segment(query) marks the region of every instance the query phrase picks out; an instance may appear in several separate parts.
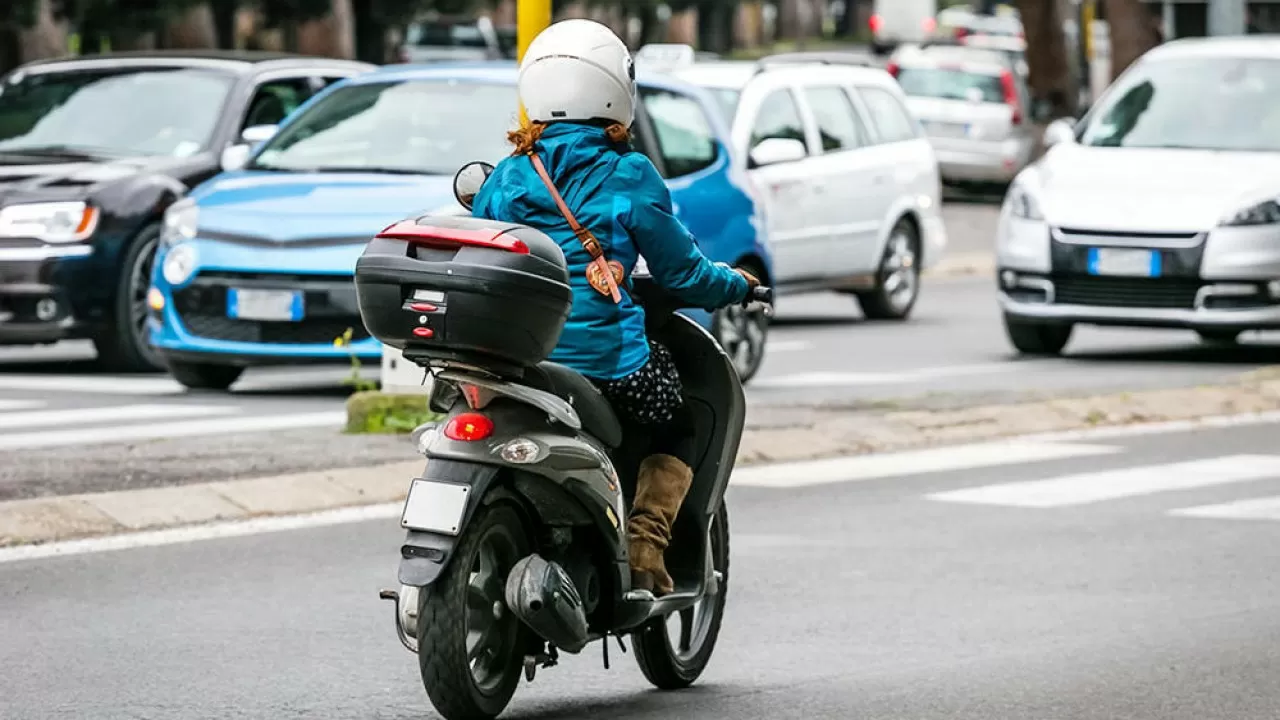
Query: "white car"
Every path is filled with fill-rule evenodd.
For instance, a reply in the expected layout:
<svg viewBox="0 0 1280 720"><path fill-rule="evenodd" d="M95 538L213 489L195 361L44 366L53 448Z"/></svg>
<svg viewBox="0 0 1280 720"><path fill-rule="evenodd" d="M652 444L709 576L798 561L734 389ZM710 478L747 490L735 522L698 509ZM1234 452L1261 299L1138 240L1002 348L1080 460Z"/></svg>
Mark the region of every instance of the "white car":
<svg viewBox="0 0 1280 720"><path fill-rule="evenodd" d="M765 209L774 267L773 285L782 293L832 289L855 294L868 319L907 319L920 291L920 272L939 261L948 240L940 214L940 182L934 150L905 106L905 98L898 84L883 70L798 55L761 61L697 63L669 71L679 78L710 90L730 120L734 162L743 167Z"/></svg>
<svg viewBox="0 0 1280 720"><path fill-rule="evenodd" d="M1081 122L1057 121L1046 130L1047 154L1020 174L1005 197L996 233L999 297L1010 342L1022 353L1058 354L1066 347L1075 324L1193 329L1209 342L1233 342L1245 330L1280 328L1280 44L1265 38L1184 39L1156 47L1123 73Z"/></svg>

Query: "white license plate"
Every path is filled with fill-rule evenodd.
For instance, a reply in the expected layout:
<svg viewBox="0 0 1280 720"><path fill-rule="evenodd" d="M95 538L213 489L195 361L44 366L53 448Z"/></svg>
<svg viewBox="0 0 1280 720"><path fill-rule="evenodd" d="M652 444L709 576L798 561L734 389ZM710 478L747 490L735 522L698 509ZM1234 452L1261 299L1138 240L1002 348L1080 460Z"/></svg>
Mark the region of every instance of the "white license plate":
<svg viewBox="0 0 1280 720"><path fill-rule="evenodd" d="M471 486L421 479L414 479L405 501L401 522L402 527L413 530L458 535L466 509Z"/></svg>
<svg viewBox="0 0 1280 720"><path fill-rule="evenodd" d="M1101 275L1139 277L1159 277L1161 272L1161 254L1157 251L1141 249L1091 248L1088 257L1088 270L1090 275Z"/></svg>
<svg viewBox="0 0 1280 720"><path fill-rule="evenodd" d="M304 313L304 294L300 291L243 289L231 288L227 290L227 315L232 318L249 320L272 321L301 321Z"/></svg>

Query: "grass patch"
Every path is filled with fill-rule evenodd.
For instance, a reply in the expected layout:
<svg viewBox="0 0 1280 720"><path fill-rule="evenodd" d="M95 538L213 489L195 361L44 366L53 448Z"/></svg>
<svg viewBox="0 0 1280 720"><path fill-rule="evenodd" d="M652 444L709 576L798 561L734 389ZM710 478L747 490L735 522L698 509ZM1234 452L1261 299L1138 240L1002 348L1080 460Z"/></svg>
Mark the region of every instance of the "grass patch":
<svg viewBox="0 0 1280 720"><path fill-rule="evenodd" d="M424 423L438 420L441 416L429 408L429 396L424 394L390 394L373 391L363 391L352 394L347 401L347 423L345 431L351 434L405 434Z"/></svg>

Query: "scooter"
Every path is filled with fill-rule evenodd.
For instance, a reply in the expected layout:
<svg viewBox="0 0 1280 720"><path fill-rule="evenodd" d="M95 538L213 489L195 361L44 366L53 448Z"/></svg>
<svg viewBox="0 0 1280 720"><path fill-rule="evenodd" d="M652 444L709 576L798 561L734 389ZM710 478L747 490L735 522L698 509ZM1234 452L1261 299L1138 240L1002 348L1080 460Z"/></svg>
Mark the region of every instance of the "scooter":
<svg viewBox="0 0 1280 720"><path fill-rule="evenodd" d="M444 418L416 429L411 437L428 460L424 473L411 481L400 524L408 531L400 550L399 590L383 590L380 597L395 602L395 627L402 645L417 654L425 690L436 710L448 720L494 719L508 706L521 677L533 682L538 669L556 665L561 652L576 654L598 640L607 669L611 641L624 653L629 635L637 663L648 681L662 690L691 686L708 665L716 644L726 604L729 576L729 516L723 499L739 446L746 411L743 389L733 363L708 332L678 311L682 306L647 277L633 276L630 293L645 306L649 335L669 347L682 377L686 400L696 415L698 453L693 482L675 524L666 560L676 591L659 597L631 586L626 520L647 438L625 436L610 406L590 382L566 367L543 361L514 377L472 360L457 363L407 352L405 357L435 372L431 404ZM466 208L492 167L473 162L455 176L455 197ZM772 305L772 289L758 286L748 301Z"/></svg>

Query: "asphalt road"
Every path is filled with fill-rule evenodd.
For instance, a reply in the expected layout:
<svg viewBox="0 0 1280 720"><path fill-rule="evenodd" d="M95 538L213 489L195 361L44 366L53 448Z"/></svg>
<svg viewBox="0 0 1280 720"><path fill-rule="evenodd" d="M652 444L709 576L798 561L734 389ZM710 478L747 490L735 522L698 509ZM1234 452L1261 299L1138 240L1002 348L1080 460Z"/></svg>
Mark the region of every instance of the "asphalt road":
<svg viewBox="0 0 1280 720"><path fill-rule="evenodd" d="M731 485L732 569L728 616L713 663L695 689L666 695L649 689L629 657L613 652L614 669L601 669L597 644L522 687L506 718L877 718L895 720L1022 718L1239 720L1277 717L1280 700L1280 595L1277 591L1280 473L1273 424L1187 433L1076 440L1021 448L1021 463L999 447L968 454L970 467L911 475L914 459L904 456L899 477L877 477L855 462L846 475L863 479L805 487L803 472L779 488ZM412 658L394 639L390 606L375 595L393 581L400 532L387 520L0 565L0 717L27 720L62 718L418 719L432 717Z"/></svg>
<svg viewBox="0 0 1280 720"><path fill-rule="evenodd" d="M66 343L55 347L0 349L0 499L97 489L136 487L271 474L413 458L412 448L401 438L340 435L348 367L251 370L231 394L186 394L175 381L163 376L118 377L96 373L87 343ZM1016 358L1003 334L991 277L926 280L916 311L907 323L865 323L851 297L827 294L780 298L764 366L747 390L756 418L769 411L761 406L798 405L856 406L870 402L926 406L1023 399L1040 395L1180 386L1207 382L1280 360L1280 340L1250 337L1242 347L1227 350L1203 347L1191 332L1081 329L1062 359L1030 360ZM944 207L953 253L965 254L989 250L997 210L993 204L953 202Z"/></svg>

